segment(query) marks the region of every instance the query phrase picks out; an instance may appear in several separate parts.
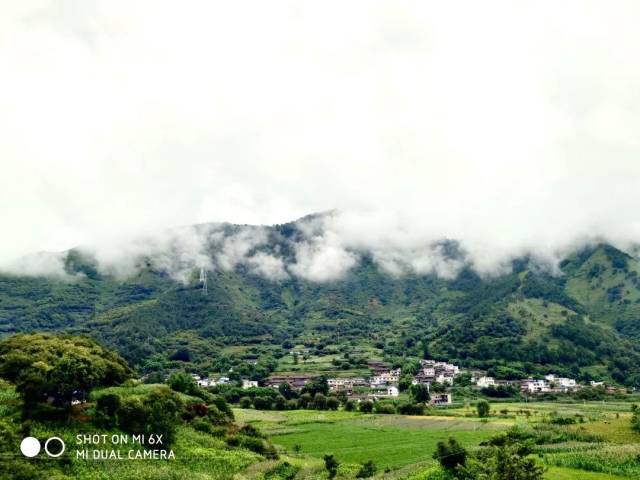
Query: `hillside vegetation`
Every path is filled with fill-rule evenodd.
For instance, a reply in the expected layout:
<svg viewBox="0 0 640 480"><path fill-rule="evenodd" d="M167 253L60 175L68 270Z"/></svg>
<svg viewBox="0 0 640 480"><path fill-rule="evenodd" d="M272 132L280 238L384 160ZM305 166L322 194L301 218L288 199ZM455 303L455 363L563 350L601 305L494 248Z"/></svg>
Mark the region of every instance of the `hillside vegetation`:
<svg viewBox="0 0 640 480"><path fill-rule="evenodd" d="M145 263L135 275L123 281L98 271L95 260L73 249L67 254L66 267L71 274L82 273L72 281L5 275L0 276L0 334L34 331L49 331L85 334L116 350L141 373L184 367L206 372L225 371L232 366L243 374L259 380L280 365L293 365L287 359L291 349L300 349L321 362L333 361L334 369L358 368L357 356L403 364L407 358L431 357L450 360L463 366L487 369L497 378L514 378L552 372L585 380L612 380L625 385L640 385L640 356L637 341L640 336L640 265L636 259L604 243L577 252L561 263L562 274L552 275L540 271L525 258L514 262L511 273L483 279L467 268L451 281L432 275L408 275L394 277L382 272L367 255L341 280L317 284L294 277L273 282L240 266L231 271L218 270L209 273L207 295L203 295L196 267L186 285ZM286 252L287 244L281 239L298 235L296 223L270 227L272 243L267 248Z"/></svg>

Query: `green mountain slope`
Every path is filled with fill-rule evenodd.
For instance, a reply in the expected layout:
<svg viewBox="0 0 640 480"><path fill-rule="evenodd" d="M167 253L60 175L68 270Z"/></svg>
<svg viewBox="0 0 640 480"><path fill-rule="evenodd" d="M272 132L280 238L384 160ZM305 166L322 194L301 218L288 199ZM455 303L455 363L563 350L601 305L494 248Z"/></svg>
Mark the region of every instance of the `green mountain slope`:
<svg viewBox="0 0 640 480"><path fill-rule="evenodd" d="M182 284L148 265L125 281L99 273L93 260L72 249L67 258L67 269L84 275L70 282L49 279L0 275L0 331L4 335L20 331L47 330L89 334L118 351L141 371L153 371L185 360L204 371L220 370L226 365L236 365L258 378L269 371L297 344L317 354L339 356L348 364L350 351L367 351L370 357L383 358L398 363L424 355L456 361L467 366L489 369L497 376L506 377L552 372L574 375L584 379L611 379L630 385L640 385L640 351L635 342L640 336L640 264L632 257L606 244L579 251L560 264L564 274L552 276L530 267L526 258L515 262L512 273L485 280L466 268L452 281L429 275L409 275L394 277L382 272L367 254L342 280L318 284L293 277L278 281L270 281L239 266L228 272L218 269L209 275L207 296L202 293L196 268L189 282ZM283 255L294 255L286 239L301 234L294 223L269 228L267 249L278 250Z"/></svg>

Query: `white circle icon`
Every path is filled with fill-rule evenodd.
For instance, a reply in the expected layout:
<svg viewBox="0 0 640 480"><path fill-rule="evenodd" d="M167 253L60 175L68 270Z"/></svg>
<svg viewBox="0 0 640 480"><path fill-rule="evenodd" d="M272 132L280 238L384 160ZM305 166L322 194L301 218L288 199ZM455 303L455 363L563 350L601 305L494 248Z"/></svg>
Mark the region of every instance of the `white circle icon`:
<svg viewBox="0 0 640 480"><path fill-rule="evenodd" d="M27 437L22 440L20 445L20 449L23 455L27 457L35 457L40 451L41 447L40 443L38 439L34 437Z"/></svg>
<svg viewBox="0 0 640 480"><path fill-rule="evenodd" d="M44 448L46 453L51 457L58 457L62 455L65 449L65 444L63 440L59 437L50 437L45 443ZM49 444L52 440L56 440L60 443L61 447L60 451L57 453L51 453L48 448Z"/></svg>

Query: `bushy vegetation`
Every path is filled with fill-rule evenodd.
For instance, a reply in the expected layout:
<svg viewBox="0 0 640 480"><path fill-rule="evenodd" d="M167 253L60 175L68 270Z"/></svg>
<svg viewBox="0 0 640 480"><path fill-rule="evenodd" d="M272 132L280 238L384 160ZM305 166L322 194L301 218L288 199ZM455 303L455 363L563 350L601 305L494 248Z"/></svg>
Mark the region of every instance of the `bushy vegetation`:
<svg viewBox="0 0 640 480"><path fill-rule="evenodd" d="M328 478L332 479L336 476L339 464L336 458L332 455L325 455L324 458L325 469L327 470Z"/></svg>
<svg viewBox="0 0 640 480"><path fill-rule="evenodd" d="M0 377L13 383L20 394L25 405L24 414L28 415L36 410L37 404L47 401L68 410L74 398L85 399L92 389L101 386L116 385L132 377L133 372L120 356L103 348L94 341L85 337L74 337L66 335L36 334L19 334L0 342Z"/></svg>
<svg viewBox="0 0 640 480"><path fill-rule="evenodd" d="M625 478L636 478L640 477L640 463L638 460L640 453L640 447L637 445L622 445L608 444L596 449L583 449L577 448L569 449L555 453L546 453L544 456L544 462L548 465L558 466L594 472L599 472L621 476Z"/></svg>
<svg viewBox="0 0 640 480"><path fill-rule="evenodd" d="M129 380L119 386L108 386L126 379L133 373L121 358L97 345L91 340L80 337L41 335L22 335L4 341L1 345L0 368L16 385L0 381L0 456L4 458L0 466L0 477L10 479L85 479L166 478L166 464L161 461L130 460L118 462L77 460L69 453L59 462L45 456L28 461L15 456L21 438L30 435L45 439L53 435L62 437L70 448L75 442L75 434L90 431L114 432L143 435L147 440L139 447L143 449L177 452L171 463L171 478L193 478L188 472L199 472L197 478L210 480L229 479L237 472L256 460L255 455L273 459L278 456L274 446L253 426L238 427L233 421L233 412L223 397L204 391L188 382L184 375L175 375L168 385L145 385ZM69 386L81 385L83 397L76 405L66 405L62 408L48 407L52 394L50 380L63 377ZM30 410L46 411L47 415L25 415L20 412L26 404L24 394L37 388L45 394L29 400ZM23 375L12 373L16 365L23 366ZM29 389L23 387L28 381Z"/></svg>
<svg viewBox="0 0 640 480"><path fill-rule="evenodd" d="M377 468L375 464L372 460L368 460L368 461L364 463L356 474L356 478L367 478L371 477L376 474Z"/></svg>
<svg viewBox="0 0 640 480"><path fill-rule="evenodd" d="M299 468L287 462L284 462L277 465L277 466L265 473L264 478L266 480L293 480L296 476L299 470Z"/></svg>
<svg viewBox="0 0 640 480"><path fill-rule="evenodd" d="M470 453L452 437L446 442L439 442L434 456L445 470L454 478L464 480L481 480L485 479L500 480L542 480L544 469L536 463L534 459L528 457L531 451L527 444L514 442L511 437L502 435L486 442L484 447L475 452Z"/></svg>
<svg viewBox="0 0 640 480"><path fill-rule="evenodd" d="M631 428L636 432L640 434L640 409L635 403L632 407Z"/></svg>
<svg viewBox="0 0 640 480"><path fill-rule="evenodd" d="M487 401L483 400L480 400L476 405L476 410L479 417L484 418L488 416L489 416L490 410L490 405Z"/></svg>

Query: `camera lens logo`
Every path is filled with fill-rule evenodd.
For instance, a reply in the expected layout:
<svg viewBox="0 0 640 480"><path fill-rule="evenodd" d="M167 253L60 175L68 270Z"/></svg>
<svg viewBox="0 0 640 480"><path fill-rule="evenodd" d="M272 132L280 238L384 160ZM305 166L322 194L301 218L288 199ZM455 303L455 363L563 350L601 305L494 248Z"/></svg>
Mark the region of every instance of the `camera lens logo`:
<svg viewBox="0 0 640 480"><path fill-rule="evenodd" d="M40 441L34 437L25 437L20 444L20 449L23 455L30 458L38 455L41 449ZM59 437L51 437L44 443L44 449L48 456L53 457L59 457L64 453L65 447L64 441Z"/></svg>
<svg viewBox="0 0 640 480"><path fill-rule="evenodd" d="M40 451L41 447L40 443L38 439L34 437L27 437L22 440L20 445L20 449L23 455L27 457L35 457Z"/></svg>

